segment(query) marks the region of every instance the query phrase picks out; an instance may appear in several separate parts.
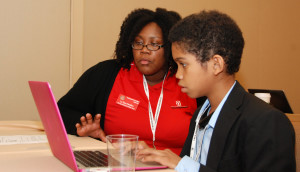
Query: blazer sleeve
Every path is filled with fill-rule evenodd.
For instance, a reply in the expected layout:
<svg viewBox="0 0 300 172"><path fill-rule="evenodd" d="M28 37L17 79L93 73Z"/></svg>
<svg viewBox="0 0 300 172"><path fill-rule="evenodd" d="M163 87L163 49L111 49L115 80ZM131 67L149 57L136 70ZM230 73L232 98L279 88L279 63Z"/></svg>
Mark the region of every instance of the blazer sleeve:
<svg viewBox="0 0 300 172"><path fill-rule="evenodd" d="M216 171L221 172L237 172L241 171L250 172L259 172L263 171L270 172L281 172L285 171L292 172L296 172L295 159L295 135L293 127L288 118L282 113L274 109L269 109L269 110L256 116L256 118L251 118L251 122L248 118L247 122L243 120L240 120L239 127L235 128L234 134L227 138L228 140L220 162ZM207 170L201 170L201 172L207 172L213 169L207 166Z"/></svg>
<svg viewBox="0 0 300 172"><path fill-rule="evenodd" d="M281 172L285 171L294 172L296 171L295 160L295 135L293 127L291 123L287 117L282 113L276 110L271 110L265 115L261 115L257 117L256 122L254 122L252 126L249 126L249 132L247 132L246 138L244 142L245 146L244 153L240 154L243 156L245 165L245 171L250 171L254 172L263 171Z"/></svg>
<svg viewBox="0 0 300 172"><path fill-rule="evenodd" d="M101 113L101 127L104 127L105 112L108 98L114 82L120 68L117 64L115 60L107 60L99 63L89 69L83 74L69 91L58 101L58 105L61 113L61 115L67 131L67 133L75 135L77 134L75 124L80 122L80 117L85 116L86 113L91 113L93 116L98 113Z"/></svg>

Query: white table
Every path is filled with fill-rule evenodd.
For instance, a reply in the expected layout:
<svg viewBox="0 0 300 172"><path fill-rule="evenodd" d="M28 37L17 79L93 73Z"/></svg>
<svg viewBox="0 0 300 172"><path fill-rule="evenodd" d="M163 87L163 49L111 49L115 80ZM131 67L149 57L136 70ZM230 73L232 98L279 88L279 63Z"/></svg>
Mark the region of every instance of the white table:
<svg viewBox="0 0 300 172"><path fill-rule="evenodd" d="M71 172L72 170L52 155L48 142L45 143L18 144L6 145L0 145L0 167L1 171L18 172L16 171L47 172L51 172L55 171L64 172ZM40 121L0 121L0 136L25 135L45 135L42 125ZM70 142L73 150L77 150L89 148L92 149L97 149L105 148L107 144L88 137L78 137L71 135L69 135ZM162 172L175 172L171 169L164 169L162 170L147 170L147 172L161 171Z"/></svg>

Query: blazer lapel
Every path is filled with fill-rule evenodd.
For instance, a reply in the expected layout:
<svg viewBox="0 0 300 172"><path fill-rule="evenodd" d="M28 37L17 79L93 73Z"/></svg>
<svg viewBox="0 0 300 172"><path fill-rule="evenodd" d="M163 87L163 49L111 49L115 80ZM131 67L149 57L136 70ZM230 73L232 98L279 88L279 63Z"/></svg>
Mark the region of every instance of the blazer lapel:
<svg viewBox="0 0 300 172"><path fill-rule="evenodd" d="M206 166L211 168L217 170L220 161L222 156L223 151L225 146L226 140L232 126L238 117L239 117L240 113L238 109L242 103L243 102L243 98L245 94L245 90L242 87L237 81L236 84L233 89L223 106L222 110L221 110L214 129L210 144L209 152L208 154Z"/></svg>

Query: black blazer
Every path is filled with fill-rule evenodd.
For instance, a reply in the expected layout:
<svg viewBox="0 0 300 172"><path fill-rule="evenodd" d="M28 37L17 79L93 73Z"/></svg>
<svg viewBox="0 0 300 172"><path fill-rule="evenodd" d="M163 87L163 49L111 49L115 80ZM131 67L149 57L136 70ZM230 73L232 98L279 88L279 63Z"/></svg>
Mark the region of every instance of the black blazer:
<svg viewBox="0 0 300 172"><path fill-rule="evenodd" d="M219 114L212 136L208 154L206 166L202 165L200 166L201 172L281 172L296 172L295 151L295 135L293 127L291 123L285 114L265 103L261 100L246 92L238 82L237 82ZM190 152L191 143L195 127L195 120L201 107L195 112L190 124L189 133L181 153L181 158L185 155L189 156Z"/></svg>

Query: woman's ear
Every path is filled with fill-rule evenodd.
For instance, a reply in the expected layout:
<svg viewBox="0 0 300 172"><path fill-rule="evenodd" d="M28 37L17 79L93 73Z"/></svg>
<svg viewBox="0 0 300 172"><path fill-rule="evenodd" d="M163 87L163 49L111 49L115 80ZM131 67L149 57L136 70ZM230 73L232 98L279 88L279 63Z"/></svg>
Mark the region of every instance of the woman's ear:
<svg viewBox="0 0 300 172"><path fill-rule="evenodd" d="M213 70L215 75L217 75L223 72L224 70L225 72L225 62L222 56L218 55L214 55L212 58L213 66Z"/></svg>

